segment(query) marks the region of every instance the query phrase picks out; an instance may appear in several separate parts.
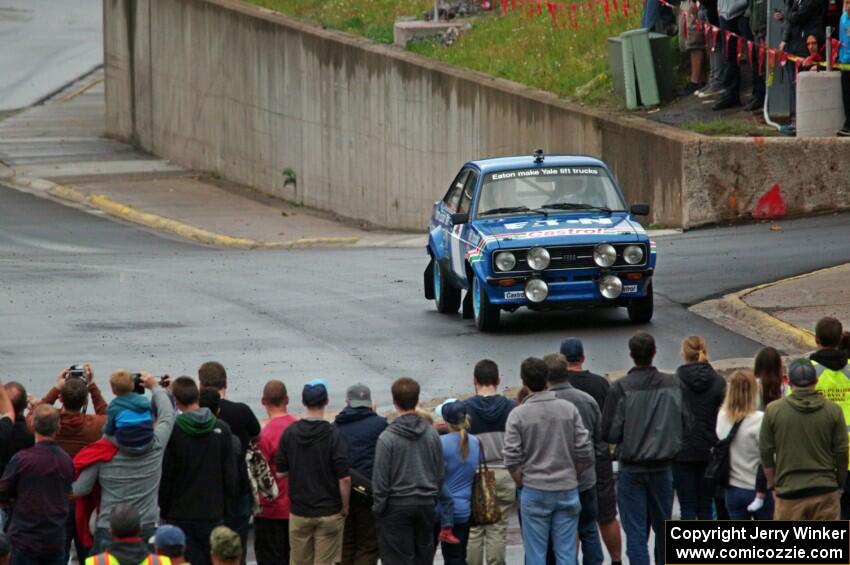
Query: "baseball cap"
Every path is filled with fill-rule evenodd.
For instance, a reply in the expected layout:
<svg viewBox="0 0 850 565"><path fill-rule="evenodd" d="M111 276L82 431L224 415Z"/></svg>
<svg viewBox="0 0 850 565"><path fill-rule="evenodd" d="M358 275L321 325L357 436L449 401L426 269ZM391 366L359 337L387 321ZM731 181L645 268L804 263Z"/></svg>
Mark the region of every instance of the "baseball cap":
<svg viewBox="0 0 850 565"><path fill-rule="evenodd" d="M582 342L579 338L571 337L562 342L560 349L561 354L568 360L566 361L575 362L581 360L584 356L584 351Z"/></svg>
<svg viewBox="0 0 850 565"><path fill-rule="evenodd" d="M242 556L242 545L238 534L226 526L219 526L212 530L210 537L210 549L212 553L223 561L228 562L237 562L241 560Z"/></svg>
<svg viewBox="0 0 850 565"><path fill-rule="evenodd" d="M313 379L304 385L302 392L302 403L308 407L318 407L327 404L328 400L328 393L326 383L321 379Z"/></svg>
<svg viewBox="0 0 850 565"><path fill-rule="evenodd" d="M177 526L165 524L161 526L157 529L154 537L153 544L156 548L177 547L186 547L186 538L184 532Z"/></svg>
<svg viewBox="0 0 850 565"><path fill-rule="evenodd" d="M371 392L368 386L361 383L357 383L348 388L346 394L346 400L352 408L365 407L371 408L372 403Z"/></svg>
<svg viewBox="0 0 850 565"><path fill-rule="evenodd" d="M448 399L435 409L435 413L443 419L447 424L462 424L465 420L467 413L465 403L456 399Z"/></svg>
<svg viewBox="0 0 850 565"><path fill-rule="evenodd" d="M815 368L809 360L800 358L795 360L789 365L788 376L791 383L797 386L809 386L817 382L817 374Z"/></svg>

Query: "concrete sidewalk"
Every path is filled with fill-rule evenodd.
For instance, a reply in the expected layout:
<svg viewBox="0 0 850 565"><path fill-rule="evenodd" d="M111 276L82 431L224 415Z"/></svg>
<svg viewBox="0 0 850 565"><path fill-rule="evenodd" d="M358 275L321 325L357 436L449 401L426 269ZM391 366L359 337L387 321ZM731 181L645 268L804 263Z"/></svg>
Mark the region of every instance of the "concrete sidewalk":
<svg viewBox="0 0 850 565"><path fill-rule="evenodd" d="M832 316L842 321L846 326L850 325L850 263L752 288L693 306L691 310L728 328L762 343L776 347L790 354L809 352L816 348L813 331L816 323L821 317Z"/></svg>
<svg viewBox="0 0 850 565"><path fill-rule="evenodd" d="M98 71L69 86L46 103L29 109L0 122L0 180L21 189L107 214L122 220L209 245L242 248L285 248L327 245L398 247L419 247L425 245L424 225L422 234L374 230L328 214L296 206L250 189L222 181L212 176L188 170L140 151L129 145L104 137L104 88L102 71Z"/></svg>

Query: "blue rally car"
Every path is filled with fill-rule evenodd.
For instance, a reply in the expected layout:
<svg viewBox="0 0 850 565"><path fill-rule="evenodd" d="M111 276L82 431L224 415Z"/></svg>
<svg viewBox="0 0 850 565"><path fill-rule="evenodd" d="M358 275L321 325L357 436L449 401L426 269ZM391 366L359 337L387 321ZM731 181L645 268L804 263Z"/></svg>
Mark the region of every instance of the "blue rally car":
<svg viewBox="0 0 850 565"><path fill-rule="evenodd" d="M464 317L473 318L478 329L490 332L498 327L501 310L512 311L524 306L536 310L547 310L606 306L627 308L630 319L638 324L648 322L653 316L652 278L656 262L656 248L634 216L649 214L649 205L634 204L630 209L606 164L586 156L545 156L540 149L531 156L488 159L465 163L442 200L435 203L431 219L427 251L431 259L424 274L425 298L435 300L439 313L456 313L461 306L462 290L466 290L463 306Z"/></svg>

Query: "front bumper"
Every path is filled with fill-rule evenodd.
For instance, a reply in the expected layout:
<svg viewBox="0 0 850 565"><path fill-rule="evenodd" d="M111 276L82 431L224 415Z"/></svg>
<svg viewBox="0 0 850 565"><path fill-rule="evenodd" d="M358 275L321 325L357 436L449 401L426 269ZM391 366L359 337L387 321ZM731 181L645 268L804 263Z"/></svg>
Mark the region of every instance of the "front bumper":
<svg viewBox="0 0 850 565"><path fill-rule="evenodd" d="M488 276L484 288L491 304L511 309L524 306L536 309L549 309L594 306L625 306L629 300L646 297L653 273L653 269L620 270L588 269L567 272L538 273L513 277L505 276ZM623 292L619 297L612 299L605 298L599 291L599 280L606 275L613 275L619 277L623 284ZM528 280L533 278L541 279L548 285L549 293L544 301L535 303L529 300L525 294L525 286Z"/></svg>

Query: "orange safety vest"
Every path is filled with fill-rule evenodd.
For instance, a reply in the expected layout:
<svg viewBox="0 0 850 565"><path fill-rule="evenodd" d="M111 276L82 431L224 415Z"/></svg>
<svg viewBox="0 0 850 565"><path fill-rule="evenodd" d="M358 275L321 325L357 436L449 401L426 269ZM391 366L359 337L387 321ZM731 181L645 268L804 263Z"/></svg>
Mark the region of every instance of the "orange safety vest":
<svg viewBox="0 0 850 565"><path fill-rule="evenodd" d="M93 556L86 558L85 565L121 565L116 558L107 552L104 552ZM150 554L147 558L137 565L171 565L171 561L169 557Z"/></svg>

